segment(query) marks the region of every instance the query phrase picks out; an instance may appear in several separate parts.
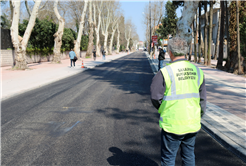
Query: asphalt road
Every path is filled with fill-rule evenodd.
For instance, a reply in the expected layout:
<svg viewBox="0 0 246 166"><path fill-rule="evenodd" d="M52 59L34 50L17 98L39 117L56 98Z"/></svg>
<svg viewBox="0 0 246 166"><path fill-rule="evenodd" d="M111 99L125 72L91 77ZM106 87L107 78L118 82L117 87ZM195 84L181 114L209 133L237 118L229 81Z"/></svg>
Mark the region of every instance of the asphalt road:
<svg viewBox="0 0 246 166"><path fill-rule="evenodd" d="M160 165L160 129L158 125L158 121L159 117L157 111L151 104L149 88L154 75L147 59L143 53L137 52L105 64L51 84L28 92L6 100L1 103L1 165L16 165L79 165L81 166L124 165L155 166ZM206 133L202 129L197 136L196 145L196 164L200 166L241 166L246 164L224 148ZM179 154L176 159L176 165L181 165L181 158Z"/></svg>

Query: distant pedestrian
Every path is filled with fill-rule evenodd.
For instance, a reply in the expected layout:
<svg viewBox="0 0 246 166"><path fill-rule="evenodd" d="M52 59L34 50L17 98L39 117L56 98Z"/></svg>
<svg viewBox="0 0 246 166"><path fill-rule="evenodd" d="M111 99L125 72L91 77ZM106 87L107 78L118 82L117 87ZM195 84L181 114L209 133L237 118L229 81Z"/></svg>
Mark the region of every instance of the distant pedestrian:
<svg viewBox="0 0 246 166"><path fill-rule="evenodd" d="M163 49L159 48L159 54L158 58L159 62L158 67L158 71L162 68L164 67L163 64L165 57L165 51L164 53Z"/></svg>
<svg viewBox="0 0 246 166"><path fill-rule="evenodd" d="M206 112L206 89L203 71L185 59L185 55L188 51L188 45L186 41L178 37L176 37L169 39L168 46L168 50L172 63L159 70L152 80L152 83L150 88L151 94L151 100L154 107L158 109L158 113L160 114L159 125L162 129L161 134L161 166L175 166L175 160L179 147L181 148L182 166L195 166L195 155L194 153L196 136L201 128L201 116Z"/></svg>
<svg viewBox="0 0 246 166"><path fill-rule="evenodd" d="M102 52L103 58L104 61L106 59L105 56L106 53L103 48Z"/></svg>
<svg viewBox="0 0 246 166"><path fill-rule="evenodd" d="M71 63L71 69L72 67L72 62L75 68L75 63L77 59L75 52L74 52L72 48L71 51L70 50L69 55Z"/></svg>
<svg viewBox="0 0 246 166"><path fill-rule="evenodd" d="M94 48L93 52L94 62L96 59L96 50Z"/></svg>

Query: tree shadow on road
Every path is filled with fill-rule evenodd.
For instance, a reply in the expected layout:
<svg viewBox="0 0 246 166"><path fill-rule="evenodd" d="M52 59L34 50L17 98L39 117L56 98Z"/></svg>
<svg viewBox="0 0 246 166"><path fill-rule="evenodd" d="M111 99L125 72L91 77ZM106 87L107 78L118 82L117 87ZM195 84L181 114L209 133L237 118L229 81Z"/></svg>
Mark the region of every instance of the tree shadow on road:
<svg viewBox="0 0 246 166"><path fill-rule="evenodd" d="M116 147L111 147L110 146L109 151L114 155L106 159L110 165L129 166L158 166L158 164L154 161L145 156L133 151L134 152L124 152L120 149Z"/></svg>

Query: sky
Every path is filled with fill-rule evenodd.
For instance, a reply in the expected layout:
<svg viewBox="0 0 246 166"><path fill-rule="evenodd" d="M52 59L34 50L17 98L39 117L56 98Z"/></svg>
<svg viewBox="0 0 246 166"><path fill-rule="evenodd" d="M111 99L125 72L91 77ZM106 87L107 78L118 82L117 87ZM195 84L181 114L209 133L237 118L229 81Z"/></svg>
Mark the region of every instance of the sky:
<svg viewBox="0 0 246 166"><path fill-rule="evenodd" d="M149 0L143 0L145 1L138 0L140 1L134 0L136 1L124 0L120 0L121 5L121 9L123 9L123 13L125 17L125 20L129 19L133 20L132 21L135 25L136 26L140 41L145 41L145 28L143 22L144 16L143 14L145 6L149 4ZM181 15L181 12L179 7L176 12L178 17L182 16Z"/></svg>

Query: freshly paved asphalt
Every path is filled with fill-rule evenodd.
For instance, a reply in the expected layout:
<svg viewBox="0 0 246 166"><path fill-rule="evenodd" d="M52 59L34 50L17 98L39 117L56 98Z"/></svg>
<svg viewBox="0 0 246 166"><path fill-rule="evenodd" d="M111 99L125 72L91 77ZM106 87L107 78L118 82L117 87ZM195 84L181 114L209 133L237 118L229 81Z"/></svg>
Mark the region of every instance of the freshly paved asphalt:
<svg viewBox="0 0 246 166"><path fill-rule="evenodd" d="M130 165L153 166L160 165L160 129L158 125L159 115L151 103L149 88L154 75L145 54L140 52L136 52L124 57L102 65L48 85L2 101L1 123L2 127L1 136L2 141L1 162L2 165L90 165L94 166L109 165ZM195 154L196 152L196 165L203 166L241 166L246 164L218 143L205 132L202 129L197 136ZM181 165L181 158L179 154L176 159L176 165Z"/></svg>

